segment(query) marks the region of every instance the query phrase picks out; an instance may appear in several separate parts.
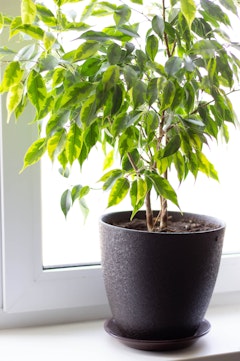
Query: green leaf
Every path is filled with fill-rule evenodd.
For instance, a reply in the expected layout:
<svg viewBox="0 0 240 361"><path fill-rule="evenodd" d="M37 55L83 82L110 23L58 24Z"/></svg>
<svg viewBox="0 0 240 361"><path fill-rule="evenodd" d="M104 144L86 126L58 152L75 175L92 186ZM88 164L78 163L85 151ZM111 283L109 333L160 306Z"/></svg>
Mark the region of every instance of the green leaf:
<svg viewBox="0 0 240 361"><path fill-rule="evenodd" d="M70 190L66 190L66 192L65 190L61 197L61 203L60 201L62 212L63 212L65 217L67 217L67 215L72 206L72 201L71 192Z"/></svg>
<svg viewBox="0 0 240 361"><path fill-rule="evenodd" d="M175 86L173 82L169 80L164 86L163 88L162 95L161 111L165 110L170 107L174 99L175 95Z"/></svg>
<svg viewBox="0 0 240 361"><path fill-rule="evenodd" d="M152 27L155 33L161 38L162 38L164 33L165 27L164 21L160 16L156 15L155 15L152 20Z"/></svg>
<svg viewBox="0 0 240 361"><path fill-rule="evenodd" d="M108 190L118 178L122 177L123 173L124 172L120 169L113 169L106 173L100 178L99 182L104 182L103 187L102 185L103 190Z"/></svg>
<svg viewBox="0 0 240 361"><path fill-rule="evenodd" d="M167 157L171 155L172 155L178 151L181 145L181 139L179 135L178 134L172 137L165 147L163 153L163 157Z"/></svg>
<svg viewBox="0 0 240 361"><path fill-rule="evenodd" d="M124 4L124 5L119 6L115 11L113 16L116 24L118 27L126 23L130 19L131 15L131 10L128 6Z"/></svg>
<svg viewBox="0 0 240 361"><path fill-rule="evenodd" d="M132 88L137 80L138 76L134 69L131 67L127 65L126 65L123 70L124 76L127 86L128 90Z"/></svg>
<svg viewBox="0 0 240 361"><path fill-rule="evenodd" d="M47 91L46 87L45 82L41 74L34 70L32 70L29 75L27 82L28 93L28 97L31 102L36 109L38 113L40 112L45 103L45 101L47 97Z"/></svg>
<svg viewBox="0 0 240 361"><path fill-rule="evenodd" d="M146 48L146 52L151 60L154 61L156 54L157 56L158 50L158 45L159 43L157 37L155 35L151 35L147 37Z"/></svg>
<svg viewBox="0 0 240 361"><path fill-rule="evenodd" d="M130 186L129 181L125 178L118 178L112 187L112 188L109 195L108 202L108 208L115 205L119 204L126 196L129 190Z"/></svg>
<svg viewBox="0 0 240 361"><path fill-rule="evenodd" d="M36 15L36 4L31 0L22 0L21 3L21 11L22 23L25 24L31 24L34 22Z"/></svg>
<svg viewBox="0 0 240 361"><path fill-rule="evenodd" d="M36 4L37 12L37 16L48 26L56 26L57 24L57 20L54 15L52 11L48 8L41 4Z"/></svg>
<svg viewBox="0 0 240 361"><path fill-rule="evenodd" d="M129 0L133 3L134 3L142 5L143 4L143 0Z"/></svg>
<svg viewBox="0 0 240 361"><path fill-rule="evenodd" d="M171 76L175 75L181 68L182 66L182 59L180 59L180 58L175 56L168 59L165 64L165 70L168 75Z"/></svg>
<svg viewBox="0 0 240 361"><path fill-rule="evenodd" d="M208 0L201 0L200 2L202 7L210 17L211 17L216 21L218 21L226 25L230 25L231 24L226 12L223 11L220 6L216 4L212 1Z"/></svg>
<svg viewBox="0 0 240 361"><path fill-rule="evenodd" d="M60 105L60 108L66 108L68 111L72 106L75 107L77 103L87 99L92 89L92 85L88 82L84 81L80 82L75 85L73 85L67 89L66 90L62 97Z"/></svg>
<svg viewBox="0 0 240 361"><path fill-rule="evenodd" d="M237 8L234 2L234 0L220 0L220 2L226 9L232 11L236 16L238 13Z"/></svg>
<svg viewBox="0 0 240 361"><path fill-rule="evenodd" d="M204 56L205 57L213 57L215 56L215 52L219 50L219 45L216 41L205 39L195 42L191 50L194 53L199 55L200 54Z"/></svg>
<svg viewBox="0 0 240 361"><path fill-rule="evenodd" d="M0 85L0 92L4 92L9 91L10 88L15 85L21 82L24 72L20 67L20 63L16 61L14 61L9 64L9 66L8 64L4 72L3 77L2 83Z"/></svg>
<svg viewBox="0 0 240 361"><path fill-rule="evenodd" d="M177 196L174 190L167 179L164 178L155 173L150 173L150 172L146 174L147 178L149 178L151 182L152 182L157 193L159 195L165 198L166 199L168 199L175 204L175 205L179 207Z"/></svg>
<svg viewBox="0 0 240 361"><path fill-rule="evenodd" d="M63 128L67 122L68 122L70 113L68 110L62 109L60 111L55 113L52 115L47 123L46 128L46 133L48 137L54 136L53 135L53 134Z"/></svg>
<svg viewBox="0 0 240 361"><path fill-rule="evenodd" d="M83 123L86 127L88 127L96 117L96 112L97 106L96 99L95 95L93 95L90 97L83 103L80 114L80 118Z"/></svg>
<svg viewBox="0 0 240 361"><path fill-rule="evenodd" d="M154 78L149 81L147 89L147 100L149 105L151 105L157 100L159 92L158 89L158 79L156 78Z"/></svg>
<svg viewBox="0 0 240 361"><path fill-rule="evenodd" d="M120 46L118 44L114 43L108 47L107 52L108 60L111 65L118 64L120 62L122 55L122 50Z"/></svg>
<svg viewBox="0 0 240 361"><path fill-rule="evenodd" d="M70 164L72 165L74 161L75 160L79 157L81 149L82 142L81 139L81 130L77 125L76 123L73 123L70 128L69 132L67 136L66 147L66 156Z"/></svg>
<svg viewBox="0 0 240 361"><path fill-rule="evenodd" d="M134 107L135 109L144 104L146 100L147 92L147 86L143 81L139 80L134 84L132 91L132 94Z"/></svg>
<svg viewBox="0 0 240 361"><path fill-rule="evenodd" d="M7 100L6 104L7 104L8 115L7 122L9 122L11 114L13 113L21 102L23 95L24 88L22 83L18 83L10 88L7 95Z"/></svg>
<svg viewBox="0 0 240 361"><path fill-rule="evenodd" d="M24 157L24 164L22 169L21 172L26 168L36 163L41 159L45 152L47 148L47 145L46 138L42 138L38 139L34 142L32 144L28 149Z"/></svg>
<svg viewBox="0 0 240 361"><path fill-rule="evenodd" d="M96 144L99 138L99 126L98 122L94 122L90 127L89 125L84 135L85 144L89 150Z"/></svg>
<svg viewBox="0 0 240 361"><path fill-rule="evenodd" d="M104 73L102 79L105 89L105 91L108 91L117 84L118 81L120 76L120 70L118 66L116 65L112 65L108 67L108 68Z"/></svg>
<svg viewBox="0 0 240 361"><path fill-rule="evenodd" d="M77 50L75 51L74 56L74 61L76 62L82 60L88 59L96 54L97 51L99 50L100 46L99 42L90 40L88 40L79 46Z"/></svg>
<svg viewBox="0 0 240 361"><path fill-rule="evenodd" d="M104 32L94 31L92 30L88 30L90 31L87 31L80 36L81 39L91 40L99 42L104 42L113 38L113 36L109 35L108 34Z"/></svg>
<svg viewBox="0 0 240 361"><path fill-rule="evenodd" d="M73 187L71 193L72 201L75 202L75 200L80 199L86 196L90 191L90 187L88 186L77 185Z"/></svg>
<svg viewBox="0 0 240 361"><path fill-rule="evenodd" d="M24 34L28 35L32 38L38 40L43 40L44 36L44 31L39 27L35 25L25 24L24 25L20 25L15 28L11 28L10 37L12 37L20 32L24 33Z"/></svg>
<svg viewBox="0 0 240 361"><path fill-rule="evenodd" d="M84 76L94 76L98 71L101 67L102 64L101 59L90 57L92 58L88 59L82 64L81 69L81 74Z"/></svg>
<svg viewBox="0 0 240 361"><path fill-rule="evenodd" d="M186 172L185 163L184 158L181 153L180 151L179 151L174 154L173 159L176 171L177 171L178 178L181 183L185 178L186 174Z"/></svg>
<svg viewBox="0 0 240 361"><path fill-rule="evenodd" d="M196 9L196 4L194 0L182 0L180 1L181 5L181 11L185 18L188 24L189 28L191 28L192 23L195 18L197 7Z"/></svg>

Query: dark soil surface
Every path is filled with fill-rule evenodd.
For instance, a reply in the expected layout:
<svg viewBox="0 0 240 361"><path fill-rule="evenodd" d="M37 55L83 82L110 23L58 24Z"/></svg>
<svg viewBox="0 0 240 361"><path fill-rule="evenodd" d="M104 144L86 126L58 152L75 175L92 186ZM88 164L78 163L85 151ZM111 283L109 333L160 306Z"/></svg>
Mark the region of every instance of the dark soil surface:
<svg viewBox="0 0 240 361"><path fill-rule="evenodd" d="M183 217L182 220L174 221L173 221L170 216L168 220L168 225L167 229L164 230L164 232L174 232L178 233L189 232L199 232L212 230L218 228L217 224L213 224L203 221L202 221L186 218ZM117 224L116 225L124 228L133 229L144 231L147 231L146 220L136 218L131 221ZM155 231L158 231L157 226Z"/></svg>

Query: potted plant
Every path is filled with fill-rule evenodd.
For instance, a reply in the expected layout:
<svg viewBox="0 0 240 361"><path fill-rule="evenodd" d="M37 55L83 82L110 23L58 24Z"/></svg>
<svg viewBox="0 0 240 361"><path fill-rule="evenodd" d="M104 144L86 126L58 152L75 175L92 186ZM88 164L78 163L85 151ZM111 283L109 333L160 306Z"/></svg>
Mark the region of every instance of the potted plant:
<svg viewBox="0 0 240 361"><path fill-rule="evenodd" d="M236 54L240 46L231 41L228 31L231 23L228 13L237 16L237 9L233 0L223 0L219 2L186 0L163 0L155 4L138 0L112 2L93 0L88 3L72 0L55 0L48 2L21 0L21 15L14 17L4 14L0 16L1 27L9 29L10 39L20 39L18 52L6 45L0 48L0 54L5 67L0 87L0 91L7 94L8 119L13 115L17 118L25 111L29 102L35 109L35 124L39 129L39 136L26 152L23 169L39 161L45 153L61 165L61 173L66 176L75 161L81 168L93 148L98 146L105 156L104 173L100 180L104 191L109 191L108 207L118 204L128 195L132 205L132 211L104 215L100 222L103 268L107 292L114 319L105 327L116 336L138 348L177 347L187 344L206 332L206 322L200 331L216 280L221 254L225 226L221 221L211 217L189 214L180 209L176 192L170 182L173 168L181 184L191 173L196 179L199 171L218 181L217 171L204 153L204 147L222 136L227 142L229 137L227 124L236 123L236 118L229 94L236 91L240 62ZM77 184L64 192L61 198L61 206L65 216L78 198L82 202L91 190L89 185ZM151 197L159 198L159 209L152 211ZM168 212L168 200L179 208L179 212Z"/></svg>

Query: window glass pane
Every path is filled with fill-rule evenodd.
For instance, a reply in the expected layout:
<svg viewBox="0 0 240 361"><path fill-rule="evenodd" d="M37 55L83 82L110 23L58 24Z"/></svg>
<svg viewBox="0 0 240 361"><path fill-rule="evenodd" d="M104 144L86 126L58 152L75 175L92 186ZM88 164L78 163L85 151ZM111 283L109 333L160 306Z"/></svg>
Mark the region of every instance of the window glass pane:
<svg viewBox="0 0 240 361"><path fill-rule="evenodd" d="M100 262L100 248L98 238L98 221L101 214L106 211L107 195L98 189L101 185L95 182L101 177L102 161L100 154L95 150L87 166L83 170L84 176L79 173L77 167L70 179L62 177L49 161L45 160L42 167L42 223L43 245L43 266L50 266L66 264L88 264ZM224 219L227 224L224 253L233 253L240 252L239 232L237 230L239 219L237 209L240 199L239 185L240 181L240 168L237 160L240 153L239 130L231 127L231 141L227 144L214 144L210 151L207 147L205 153L214 164L219 173L220 182L219 183L200 174L196 180L191 177L184 183L179 185L175 175L171 173L170 177L179 193L179 201L182 211L212 215ZM82 185L91 184L94 189L86 200L91 212L84 224L84 218L77 203L71 209L66 220L60 208L60 197L64 190L80 182ZM127 201L118 207L117 210L130 209ZM176 210L173 205L169 204L170 209ZM159 202L155 202L156 209Z"/></svg>

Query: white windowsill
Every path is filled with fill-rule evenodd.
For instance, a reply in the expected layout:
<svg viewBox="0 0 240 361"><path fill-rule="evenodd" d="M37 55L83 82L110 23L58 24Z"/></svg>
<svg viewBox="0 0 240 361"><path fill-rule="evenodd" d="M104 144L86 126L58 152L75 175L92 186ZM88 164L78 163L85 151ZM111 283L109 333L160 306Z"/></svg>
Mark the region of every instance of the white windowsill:
<svg viewBox="0 0 240 361"><path fill-rule="evenodd" d="M80 360L129 361L136 359L140 361L148 361L156 359L160 361L197 360L208 361L240 361L240 305L234 305L232 306L225 306L211 307L206 316L212 326L211 331L192 346L183 350L179 351L161 353L140 351L129 348L121 344L116 340L110 337L103 329L103 320L80 323L75 323L62 325L3 330L0 331L1 348L1 356L3 361L11 361L17 359L28 361L56 360L60 361L73 360Z"/></svg>

